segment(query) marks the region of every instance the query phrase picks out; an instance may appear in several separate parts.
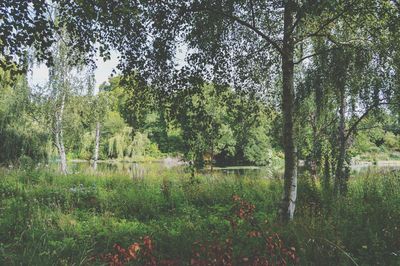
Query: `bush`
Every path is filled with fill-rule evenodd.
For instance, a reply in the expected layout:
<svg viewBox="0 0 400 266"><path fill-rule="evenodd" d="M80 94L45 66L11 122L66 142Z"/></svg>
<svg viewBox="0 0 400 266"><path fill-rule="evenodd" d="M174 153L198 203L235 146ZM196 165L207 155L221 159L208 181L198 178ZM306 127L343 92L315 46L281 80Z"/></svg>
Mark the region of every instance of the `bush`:
<svg viewBox="0 0 400 266"><path fill-rule="evenodd" d="M400 137L391 132L386 132L383 138L385 146L391 149L395 150L400 151Z"/></svg>

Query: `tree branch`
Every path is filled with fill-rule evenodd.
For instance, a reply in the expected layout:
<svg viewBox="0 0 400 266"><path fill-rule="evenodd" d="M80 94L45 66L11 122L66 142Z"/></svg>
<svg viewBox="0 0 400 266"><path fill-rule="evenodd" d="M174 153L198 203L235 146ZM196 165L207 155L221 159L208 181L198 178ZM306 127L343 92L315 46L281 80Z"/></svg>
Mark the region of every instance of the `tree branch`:
<svg viewBox="0 0 400 266"><path fill-rule="evenodd" d="M358 131L364 130L368 130L381 127L381 125L376 125L367 127L358 128Z"/></svg>
<svg viewBox="0 0 400 266"><path fill-rule="evenodd" d="M365 43L369 41L371 40L360 38L356 38L350 39L343 41L338 41L334 39L332 35L328 34L327 33L326 37L328 40L338 46L345 45L350 45L360 43Z"/></svg>
<svg viewBox="0 0 400 266"><path fill-rule="evenodd" d="M292 26L290 31L291 33L292 35L293 33L300 22L302 18L302 15L300 14L298 14L298 16Z"/></svg>
<svg viewBox="0 0 400 266"><path fill-rule="evenodd" d="M268 44L263 45L261 48L260 48L244 56L242 56L246 59L248 59L252 56L256 54L257 54L262 51L266 48ZM235 62L239 62L240 59L236 59L238 60L232 61Z"/></svg>
<svg viewBox="0 0 400 266"><path fill-rule="evenodd" d="M170 8L179 9L185 10L191 12L208 12L223 16L224 17L230 19L235 22L251 30L257 34L261 37L281 54L283 54L282 48L281 47L276 40L273 39L259 29L254 25L238 17L231 14L229 14L221 10L217 10L209 7L194 7L190 9L187 8L187 7L171 4L163 0L159 0L159 2L160 2L170 7Z"/></svg>
<svg viewBox="0 0 400 266"><path fill-rule="evenodd" d="M339 47L333 47L322 51L316 52L312 54L305 56L298 60L299 61L294 62L294 64L298 64L307 59L318 55L324 54L333 50L339 49Z"/></svg>
<svg viewBox="0 0 400 266"><path fill-rule="evenodd" d="M252 26L255 27L255 20L254 11L254 7L253 0L250 0L250 5L252 16Z"/></svg>
<svg viewBox="0 0 400 266"><path fill-rule="evenodd" d="M391 102L385 101L382 102L380 101L368 107L366 110L354 123L347 131L345 138L346 142L350 136L354 133L357 128L357 127L362 120L367 117L370 112L379 106L383 105L387 105L391 104Z"/></svg>
<svg viewBox="0 0 400 266"><path fill-rule="evenodd" d="M320 27L314 32L310 33L304 35L299 37L297 41L294 43L298 43L301 42L306 39L312 37L318 37L323 30L332 23L334 22L348 12L349 8L350 8L358 1L353 1L355 2L352 2L345 7L342 12L339 13L331 18L326 20L325 22L321 23Z"/></svg>
<svg viewBox="0 0 400 266"><path fill-rule="evenodd" d="M327 38L330 42L334 44L335 46L328 49L310 54L299 59L298 61L294 62L294 64L299 64L303 61L309 58L329 52L335 50L340 49L340 46L356 44L357 42L364 43L370 41L367 39L350 39L346 41L342 41L340 42L336 40L334 40L332 36L328 34L324 35L325 34L321 34L317 36L319 37L323 37Z"/></svg>
<svg viewBox="0 0 400 266"><path fill-rule="evenodd" d="M201 12L202 11L206 11L214 13L225 17L230 19L239 24L246 27L254 32L264 39L266 41L281 54L283 54L283 51L279 44L278 44L276 40L274 40L259 29L256 27L238 17L224 12L219 10L214 10L210 8L204 8L202 9L194 10L195 12L197 11Z"/></svg>

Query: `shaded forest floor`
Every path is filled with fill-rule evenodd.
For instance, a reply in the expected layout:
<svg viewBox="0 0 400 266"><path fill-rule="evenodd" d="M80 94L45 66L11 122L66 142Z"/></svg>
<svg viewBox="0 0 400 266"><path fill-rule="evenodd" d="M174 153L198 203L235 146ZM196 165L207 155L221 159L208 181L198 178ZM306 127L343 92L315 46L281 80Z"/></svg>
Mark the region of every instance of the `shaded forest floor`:
<svg viewBox="0 0 400 266"><path fill-rule="evenodd" d="M277 211L282 191L281 180L247 178L227 179L201 175L194 180L185 175L151 176L143 180L133 180L126 176L100 174L96 176L88 174L61 176L45 171L0 170L0 265L82 265L92 264L167 265L267 265L286 264L313 265L400 265L400 172L365 173L352 178L349 183L349 190L346 196L334 197L328 189L324 190L319 184L312 184L306 176L299 177L298 202L294 221L285 227L277 223Z"/></svg>

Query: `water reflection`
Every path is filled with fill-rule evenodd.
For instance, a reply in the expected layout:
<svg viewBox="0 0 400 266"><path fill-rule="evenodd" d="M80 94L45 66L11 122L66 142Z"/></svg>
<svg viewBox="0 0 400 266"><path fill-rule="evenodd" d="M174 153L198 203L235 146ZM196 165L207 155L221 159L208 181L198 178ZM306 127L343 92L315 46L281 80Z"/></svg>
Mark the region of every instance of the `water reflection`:
<svg viewBox="0 0 400 266"><path fill-rule="evenodd" d="M175 159L165 159L165 160L149 162L98 162L97 171L102 173L127 174L136 179L141 179L148 175L155 176L164 176L167 174L179 175L189 172L188 167L182 162ZM200 174L218 176L247 177L262 178L282 177L284 169L267 167L243 166L231 167L214 167L213 171L206 169L199 170ZM353 173L358 173L366 171L385 171L390 170L400 171L400 161L383 161L376 164L368 163L357 164L351 166ZM70 161L68 163L69 173L84 173L90 171L94 172L91 165L88 161ZM50 167L55 170L59 167L55 161ZM299 172L304 171L304 167L300 167Z"/></svg>

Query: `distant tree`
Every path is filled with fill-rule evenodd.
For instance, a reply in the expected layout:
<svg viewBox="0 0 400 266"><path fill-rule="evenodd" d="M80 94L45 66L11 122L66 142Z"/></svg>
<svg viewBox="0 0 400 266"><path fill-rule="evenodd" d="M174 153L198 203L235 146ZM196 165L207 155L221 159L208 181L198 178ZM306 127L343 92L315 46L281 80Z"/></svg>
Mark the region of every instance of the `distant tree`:
<svg viewBox="0 0 400 266"><path fill-rule="evenodd" d="M66 44L60 39L55 49L56 56L54 61L54 65L50 68L49 74L50 84L50 96L53 102L53 106L52 111L54 115L53 125L54 139L58 152L60 160L60 169L63 174L68 174L67 165L66 152L64 142L64 120L66 104L69 97L72 91L72 67L68 64L67 55L68 57Z"/></svg>
<svg viewBox="0 0 400 266"><path fill-rule="evenodd" d="M0 160L1 165L5 164L18 165L25 157L25 161L37 162L46 161L48 153L47 149L50 136L49 132L43 127L41 122L45 118L41 113L35 111L40 103L35 100L31 95L31 89L28 85L28 81L26 75L11 76L16 74L14 71L0 69Z"/></svg>
<svg viewBox="0 0 400 266"><path fill-rule="evenodd" d="M192 161L195 167L203 167L206 159L212 167L215 155L224 150L229 154L233 155L235 151L236 140L234 138L230 122L231 118L228 112L229 105L226 103L230 94L228 90L224 91L218 90L215 86L208 84L200 88L196 88L196 92L191 92L184 90L177 94L172 101L172 115L179 125L182 130L182 134L185 146L184 152L187 160Z"/></svg>
<svg viewBox="0 0 400 266"><path fill-rule="evenodd" d="M97 163L99 159L100 146L101 136L101 128L105 117L109 107L109 102L107 98L107 93L103 91L99 91L98 94L93 97L94 98L92 104L93 105L92 114L94 119L95 127L95 136L93 154L92 158L93 162L93 169L97 171Z"/></svg>

